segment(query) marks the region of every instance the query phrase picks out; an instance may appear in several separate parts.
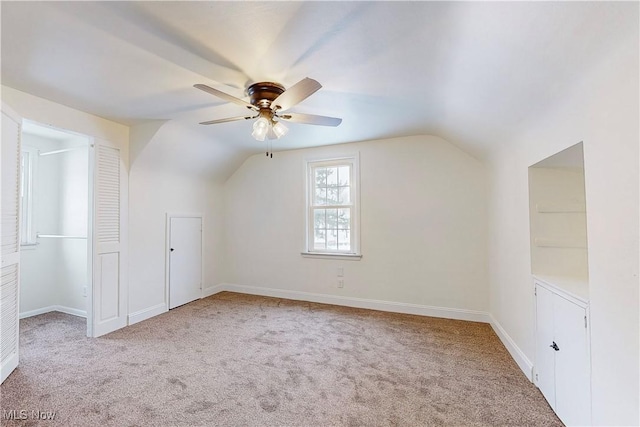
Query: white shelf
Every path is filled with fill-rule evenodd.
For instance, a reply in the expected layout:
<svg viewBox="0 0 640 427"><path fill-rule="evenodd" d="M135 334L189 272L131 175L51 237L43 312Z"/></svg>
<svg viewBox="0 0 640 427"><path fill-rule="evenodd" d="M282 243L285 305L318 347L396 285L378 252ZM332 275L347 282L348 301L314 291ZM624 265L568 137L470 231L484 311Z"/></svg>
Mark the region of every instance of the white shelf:
<svg viewBox="0 0 640 427"><path fill-rule="evenodd" d="M534 244L538 247L567 248L573 248L586 249L587 247L586 236L582 237L576 238L571 237L549 238L534 238Z"/></svg>

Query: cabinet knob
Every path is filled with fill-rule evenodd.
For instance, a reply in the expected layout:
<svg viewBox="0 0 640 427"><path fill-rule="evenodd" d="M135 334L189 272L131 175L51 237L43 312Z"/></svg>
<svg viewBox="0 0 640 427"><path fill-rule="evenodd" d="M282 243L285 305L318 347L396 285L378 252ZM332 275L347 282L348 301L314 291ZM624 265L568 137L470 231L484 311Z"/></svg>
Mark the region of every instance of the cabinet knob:
<svg viewBox="0 0 640 427"><path fill-rule="evenodd" d="M549 346L555 350L555 351L559 351L560 350L556 343L555 342L554 340L552 343L553 344Z"/></svg>

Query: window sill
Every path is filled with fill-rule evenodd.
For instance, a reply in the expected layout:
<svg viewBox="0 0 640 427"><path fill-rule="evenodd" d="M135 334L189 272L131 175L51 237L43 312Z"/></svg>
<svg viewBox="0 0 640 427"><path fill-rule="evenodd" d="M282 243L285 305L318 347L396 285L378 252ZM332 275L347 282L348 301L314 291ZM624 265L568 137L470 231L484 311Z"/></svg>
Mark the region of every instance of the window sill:
<svg viewBox="0 0 640 427"><path fill-rule="evenodd" d="M362 256L361 254L324 253L316 252L301 252L302 257L309 258L323 259L344 260L357 261L361 260Z"/></svg>

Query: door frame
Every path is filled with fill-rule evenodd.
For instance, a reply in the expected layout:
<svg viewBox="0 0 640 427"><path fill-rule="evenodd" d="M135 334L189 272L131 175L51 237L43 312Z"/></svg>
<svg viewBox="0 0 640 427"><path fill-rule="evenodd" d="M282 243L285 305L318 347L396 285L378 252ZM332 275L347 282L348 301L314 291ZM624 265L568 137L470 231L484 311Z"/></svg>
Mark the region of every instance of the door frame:
<svg viewBox="0 0 640 427"><path fill-rule="evenodd" d="M94 175L95 171L95 138L89 135L67 129L61 128L34 120L23 117L23 123L34 125L81 137L85 139L87 143L88 157L88 174L87 178L88 192L87 245L87 275L85 308L86 316L86 337L93 337L93 315L94 289L94 278L93 274L94 264L94 217L95 191L94 187L95 181ZM23 131L21 128L21 137ZM18 290L20 293L20 286Z"/></svg>
<svg viewBox="0 0 640 427"><path fill-rule="evenodd" d="M166 219L165 250L165 295L164 300L165 306L165 310L168 311L170 306L170 257L171 221L172 218L199 218L201 222L201 232L200 236L201 250L201 254L200 289L200 299L203 299L204 284L203 280L204 276L204 231L205 233L204 217L204 213L172 213L166 212Z"/></svg>

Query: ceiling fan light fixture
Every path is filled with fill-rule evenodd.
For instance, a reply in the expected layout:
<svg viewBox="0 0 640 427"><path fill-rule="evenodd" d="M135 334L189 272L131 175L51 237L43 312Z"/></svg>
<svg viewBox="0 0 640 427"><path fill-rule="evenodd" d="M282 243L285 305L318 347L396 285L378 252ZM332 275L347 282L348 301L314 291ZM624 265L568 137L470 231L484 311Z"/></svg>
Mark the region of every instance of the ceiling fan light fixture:
<svg viewBox="0 0 640 427"><path fill-rule="evenodd" d="M253 125L253 130L252 134L253 138L259 141L264 141L270 128L270 123L265 117L261 117L255 121Z"/></svg>
<svg viewBox="0 0 640 427"><path fill-rule="evenodd" d="M280 122L278 121L279 122L274 122L273 127L273 131L278 139L284 136L288 133L289 129Z"/></svg>
<svg viewBox="0 0 640 427"><path fill-rule="evenodd" d="M317 81L306 77L286 90L284 86L273 82L260 82L254 83L247 87L246 94L249 98L249 102L203 84L195 84L194 87L229 102L248 108L257 114L253 116L239 116L201 122L202 126L258 118L253 124L252 137L259 141L279 139L288 134L288 128L282 124L282 120L287 120L296 123L337 127L343 120L338 118L298 113L288 113L289 109L307 98L322 87ZM281 112L287 112L284 116Z"/></svg>

